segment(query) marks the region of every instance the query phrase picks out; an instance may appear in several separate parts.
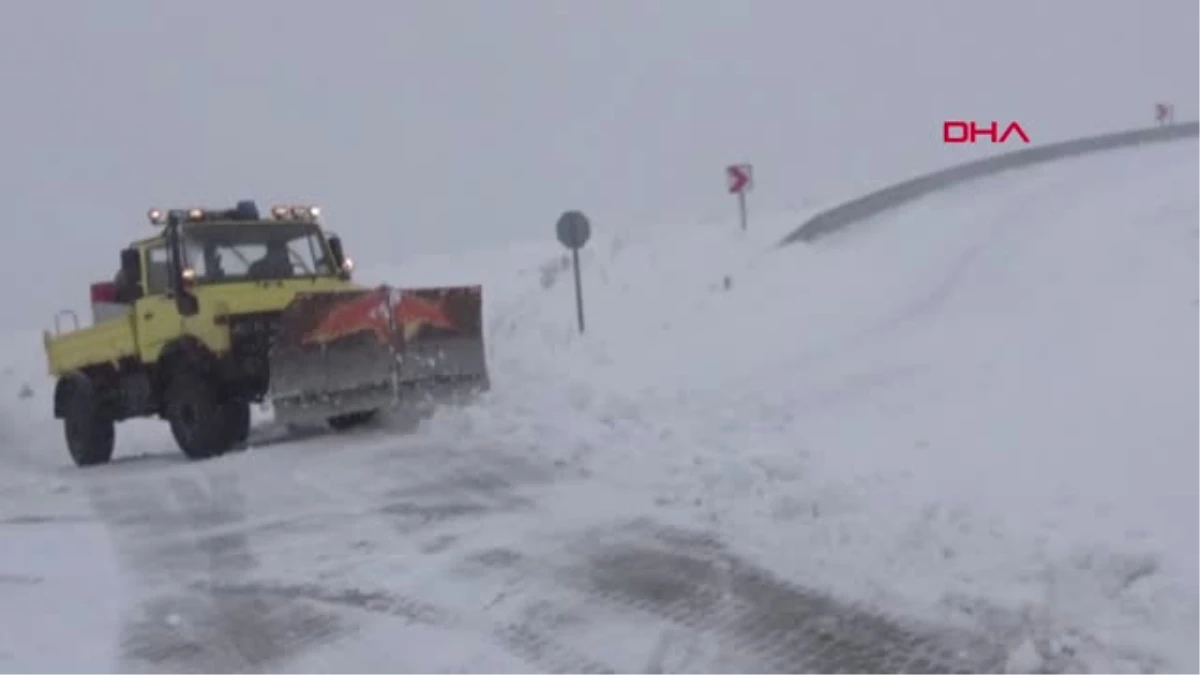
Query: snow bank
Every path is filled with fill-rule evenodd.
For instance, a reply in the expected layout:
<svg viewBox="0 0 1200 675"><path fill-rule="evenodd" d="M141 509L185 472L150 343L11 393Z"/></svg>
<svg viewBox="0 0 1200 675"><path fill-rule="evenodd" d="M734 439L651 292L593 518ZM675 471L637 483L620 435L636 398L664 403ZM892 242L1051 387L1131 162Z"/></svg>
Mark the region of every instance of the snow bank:
<svg viewBox="0 0 1200 675"><path fill-rule="evenodd" d="M1068 162L998 178L933 197L822 243L766 255L766 244L802 216L793 213L744 234L725 223L611 233L600 227L582 262L589 332L576 335L570 274L550 243L506 278L524 278L524 288L490 304L488 327L497 391L479 408L440 415L425 433L527 445L534 452L585 465L614 484L653 491L664 516L710 523L789 577L886 609L983 623L1012 643L1015 669L1032 667L1021 655L1088 669L1196 668L1197 592L1196 167L1194 147L1181 143ZM501 260L484 257L478 270L495 269Z"/></svg>

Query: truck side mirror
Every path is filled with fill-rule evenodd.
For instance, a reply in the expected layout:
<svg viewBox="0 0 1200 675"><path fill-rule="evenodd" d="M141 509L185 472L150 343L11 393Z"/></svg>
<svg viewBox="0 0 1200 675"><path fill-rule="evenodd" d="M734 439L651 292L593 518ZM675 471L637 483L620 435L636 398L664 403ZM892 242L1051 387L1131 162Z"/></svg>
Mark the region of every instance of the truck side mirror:
<svg viewBox="0 0 1200 675"><path fill-rule="evenodd" d="M122 250L120 255L121 267L122 272L126 280L130 283L140 284L142 279L141 258L139 249L135 248L128 248Z"/></svg>
<svg viewBox="0 0 1200 675"><path fill-rule="evenodd" d="M132 302L139 298L143 295L142 271L140 251L136 248L122 249L120 256L120 272L117 276L117 293L119 302Z"/></svg>
<svg viewBox="0 0 1200 675"><path fill-rule="evenodd" d="M188 317L196 315L199 311L199 300L189 289L188 279L185 275L184 258L179 235L179 220L177 215L173 220L169 214L168 224L165 234L166 240L169 276L168 296L173 297L177 310L181 316Z"/></svg>
<svg viewBox="0 0 1200 675"><path fill-rule="evenodd" d="M352 263L345 255L341 240L337 235L333 235L328 238L328 244L331 252L338 276L344 279L349 279L352 268Z"/></svg>
<svg viewBox="0 0 1200 675"><path fill-rule="evenodd" d="M344 250L339 236L333 235L328 238L328 244L333 257L333 261L336 266L340 267L344 259Z"/></svg>

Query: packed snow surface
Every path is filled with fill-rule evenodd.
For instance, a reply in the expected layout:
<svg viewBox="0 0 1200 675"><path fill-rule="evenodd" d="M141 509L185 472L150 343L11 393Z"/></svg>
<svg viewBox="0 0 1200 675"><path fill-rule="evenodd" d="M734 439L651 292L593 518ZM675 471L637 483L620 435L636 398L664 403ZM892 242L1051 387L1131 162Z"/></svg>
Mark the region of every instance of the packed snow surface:
<svg viewBox="0 0 1200 675"><path fill-rule="evenodd" d="M8 337L0 469L0 670L15 671L448 671L979 670L1196 671L1198 622L1197 163L1194 142L1125 150L1003 175L938 194L809 245L771 246L808 214L752 215L748 233L728 221L666 226L600 223L581 257L587 333L577 333L570 262L552 238L520 247L406 260L365 270L362 280L402 284L483 283L493 391L473 406L442 411L404 434L395 425L284 441L263 411L250 450L203 463L184 462L159 421L122 422L114 464L82 472L69 465L43 370L39 332Z"/></svg>

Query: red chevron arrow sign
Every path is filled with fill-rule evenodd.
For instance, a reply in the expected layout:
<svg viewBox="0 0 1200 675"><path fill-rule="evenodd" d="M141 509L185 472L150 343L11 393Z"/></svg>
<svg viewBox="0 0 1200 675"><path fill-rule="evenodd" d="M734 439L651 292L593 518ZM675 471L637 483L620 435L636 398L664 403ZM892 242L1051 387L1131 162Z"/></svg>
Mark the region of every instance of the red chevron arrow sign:
<svg viewBox="0 0 1200 675"><path fill-rule="evenodd" d="M732 194L742 194L753 189L753 169L751 164L735 164L727 167L726 172L728 191Z"/></svg>
<svg viewBox="0 0 1200 675"><path fill-rule="evenodd" d="M741 229L747 230L746 194L753 189L753 166L747 163L728 165L726 169L727 186L729 193L737 195L740 219Z"/></svg>

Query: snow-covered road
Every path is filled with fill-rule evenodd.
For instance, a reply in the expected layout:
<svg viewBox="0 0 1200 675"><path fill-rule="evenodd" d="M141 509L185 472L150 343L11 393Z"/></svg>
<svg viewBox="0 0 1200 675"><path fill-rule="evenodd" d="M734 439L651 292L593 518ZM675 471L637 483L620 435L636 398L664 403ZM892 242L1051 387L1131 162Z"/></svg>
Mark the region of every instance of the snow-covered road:
<svg viewBox="0 0 1200 675"><path fill-rule="evenodd" d="M37 333L9 336L0 450L0 671L250 671L800 671L1197 670L1197 428L1197 166L1194 142L1124 151L1002 176L935 196L814 245L768 250L804 213L752 221L748 235L727 222L623 229L601 222L583 257L589 333L575 335L570 275L554 242L413 261L370 273L394 283L484 282L494 391L475 407L443 412L404 436L385 428L273 443L209 462L185 463L158 422L129 422L118 427L118 462L86 472L70 467L49 402ZM264 442L273 430L265 417L254 432Z"/></svg>

